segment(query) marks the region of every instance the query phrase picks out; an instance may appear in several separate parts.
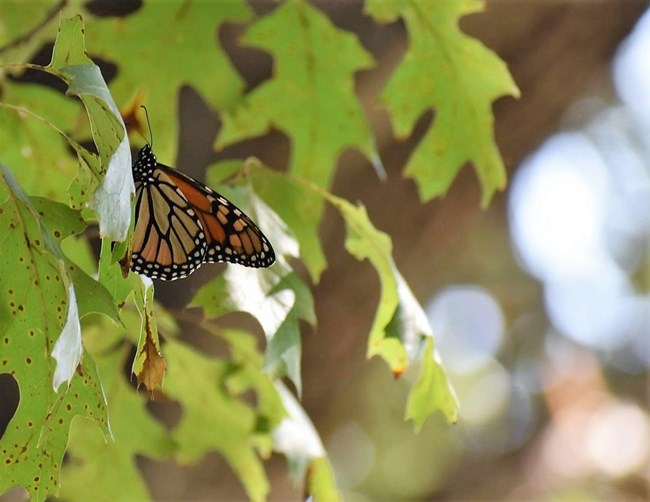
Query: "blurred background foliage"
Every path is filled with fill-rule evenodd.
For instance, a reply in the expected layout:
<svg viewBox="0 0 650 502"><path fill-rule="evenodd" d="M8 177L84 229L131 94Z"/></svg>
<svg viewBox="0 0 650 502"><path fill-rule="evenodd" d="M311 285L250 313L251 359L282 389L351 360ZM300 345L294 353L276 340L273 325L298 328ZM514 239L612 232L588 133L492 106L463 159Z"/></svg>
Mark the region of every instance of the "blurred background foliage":
<svg viewBox="0 0 650 502"><path fill-rule="evenodd" d="M322 437L344 497L349 500L402 499L475 500L647 500L650 496L650 420L649 413L650 317L648 241L650 234L650 142L647 137L650 108L650 69L646 57L650 44L650 26L644 1L572 2L495 0L483 12L462 18L462 31L482 41L504 59L521 91L521 100L503 99L495 104L496 140L505 161L509 185L482 211L480 186L469 167L462 170L444 198L422 204L414 181L403 178L404 165L438 116L430 111L422 113L407 139L396 140L385 110L371 106L408 47L406 26L399 20L379 25L363 13L363 2L314 2L338 27L352 31L378 64L356 73L355 87L370 119L375 145L388 176L378 183L371 165L372 157L348 150L340 157L332 192L364 203L375 225L392 236L395 263L427 311L439 350L460 401L459 422L451 427L440 414L416 435L403 416L410 383L393 378L379 359L366 360L366 334L370 330L379 294L378 277L368 264L360 265L343 251L344 224L335 212L327 208L320 234L329 266L314 289L318 330L303 326L302 403ZM170 101L169 110L156 110L153 126L161 153L185 171L201 179L205 168L222 160L255 155L271 166L287 165L291 144L277 127L263 136L214 151L213 140L223 128L224 117L214 115L205 99L228 99L228 90L199 92L204 85L227 86L235 92L254 90L272 74L272 60L267 53L239 44L244 19L234 6L216 35L240 79L228 75L209 85L198 75L184 82L179 96L159 96ZM151 454L137 457L154 499L242 499L245 493L221 457L211 453L196 465L180 466ZM198 274L179 284L157 286L157 298L170 310L180 309L206 279ZM272 500L298 499L302 493L287 479L284 459L274 456L267 464ZM112 89L148 80L151 93L162 92L155 81L166 74L122 75L108 61L101 67ZM209 354L223 354L222 345L181 320L185 340ZM91 2L87 8L104 17L138 11L138 2ZM181 409L173 403L157 400L147 404L168 427L180 421ZM125 59L146 57L146 42L125 31ZM259 332L252 319L232 315L231 323ZM275 3L249 2L258 16L274 10ZM48 50L21 45L37 62ZM42 19L43 5L27 1L35 19ZM68 128L81 127L70 113ZM12 89L3 85L3 100Z"/></svg>

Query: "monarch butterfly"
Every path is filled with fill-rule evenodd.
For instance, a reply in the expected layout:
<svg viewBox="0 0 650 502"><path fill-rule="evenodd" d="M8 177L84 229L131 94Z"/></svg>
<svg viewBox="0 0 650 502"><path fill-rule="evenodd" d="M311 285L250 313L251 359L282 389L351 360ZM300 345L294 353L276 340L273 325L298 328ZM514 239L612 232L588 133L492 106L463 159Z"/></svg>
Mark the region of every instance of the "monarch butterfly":
<svg viewBox="0 0 650 502"><path fill-rule="evenodd" d="M250 218L224 197L191 177L158 162L149 143L140 150L133 167L133 176L136 188L135 227L132 244L131 269L140 274L169 281L187 277L204 263L229 262L251 267L267 267L275 262L275 254L269 241Z"/></svg>

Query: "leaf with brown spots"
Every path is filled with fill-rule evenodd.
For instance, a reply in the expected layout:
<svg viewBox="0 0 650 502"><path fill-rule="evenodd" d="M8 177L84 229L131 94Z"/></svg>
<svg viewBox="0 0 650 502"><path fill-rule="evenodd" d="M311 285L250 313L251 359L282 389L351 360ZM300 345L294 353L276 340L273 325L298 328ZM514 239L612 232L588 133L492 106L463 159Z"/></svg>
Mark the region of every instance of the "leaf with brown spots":
<svg viewBox="0 0 650 502"><path fill-rule="evenodd" d="M64 257L66 271L72 280L76 289L79 314L81 318L90 313L98 313L103 314L119 323L119 313L111 295L103 285L86 273L77 265ZM81 215L81 211L74 210L65 205L40 197L32 197L30 200L53 240L60 244L65 238L82 232L88 226Z"/></svg>
<svg viewBox="0 0 650 502"><path fill-rule="evenodd" d="M0 217L0 309L0 342L2 346L2 371L12 376L18 385L20 395L17 409L0 441L0 492L15 486L25 487L33 500L42 500L58 492L58 478L72 420L77 415L95 419L106 436L108 433L106 406L95 364L87 354L83 356L81 373L74 372L69 386L63 384L56 393L52 385L56 363L51 356L52 350L65 324L68 310L67 285L71 281L63 264L62 253L40 214L21 189L6 168L0 166Z"/></svg>

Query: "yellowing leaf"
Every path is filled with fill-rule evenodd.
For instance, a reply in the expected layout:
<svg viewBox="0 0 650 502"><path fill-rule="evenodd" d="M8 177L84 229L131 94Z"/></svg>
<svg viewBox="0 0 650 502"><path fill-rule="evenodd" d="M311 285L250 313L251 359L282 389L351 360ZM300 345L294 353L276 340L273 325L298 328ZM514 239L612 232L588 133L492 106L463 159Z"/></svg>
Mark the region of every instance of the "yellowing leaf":
<svg viewBox="0 0 650 502"><path fill-rule="evenodd" d="M138 385L144 383L149 392L153 392L156 387L162 387L164 377L166 370L165 362L161 351L156 322L153 313L153 301L154 289L152 281L142 275L141 287L136 291L135 299L142 321L140 334L135 358L133 362L132 371L137 377Z"/></svg>
<svg viewBox="0 0 650 502"><path fill-rule="evenodd" d="M371 328L368 345L368 358L378 354L387 362L395 375L400 375L408 368L409 358L404 346L398 338L391 338L387 337L386 329L393 317L399 301L397 286L397 281L393 273L392 250L392 244L388 235L376 229L369 220L365 207L361 206L356 206L340 198L330 196L330 201L341 213L346 222L347 232L345 244L349 252L359 260L368 259L379 274L381 285L381 295L377 312Z"/></svg>
<svg viewBox="0 0 650 502"><path fill-rule="evenodd" d="M458 404L452 387L447 378L439 356L434 347L434 335L426 315L402 276L393 264L393 273L397 282L397 287L399 302L392 320L386 328L387 336L401 340L409 357L411 368L416 369L420 367L420 374L409 395L406 417L414 420L415 430L420 430L426 419L436 411L441 411L449 422L457 422Z"/></svg>
<svg viewBox="0 0 650 502"><path fill-rule="evenodd" d="M464 35L458 27L458 19L464 15L480 10L484 4L482 0L433 1L429 0L368 0L365 5L365 11L381 22L390 22L399 17L403 18L409 34L409 46L402 62L390 79L380 98L391 114L397 136L401 138L409 136L419 117L432 108L435 112L433 123L407 163L406 174L416 180L422 198L426 200L445 193L464 163L472 161L483 189L482 206L488 204L495 190L504 188L506 181L505 169L493 137L493 123L492 102L503 95L519 96L519 92L503 62L478 41Z"/></svg>
<svg viewBox="0 0 650 502"><path fill-rule="evenodd" d="M358 259L368 258L379 274L381 283L381 295L379 305L371 331L368 350L368 358L378 354L387 362L395 376L400 376L412 366L422 364L420 376L410 395L407 417L414 419L416 428L420 429L425 419L437 410L441 410L449 421L456 421L457 405L453 392L437 355L433 353L433 334L424 313L393 262L391 254L391 242L387 235L375 229L369 220L365 208L361 206L356 207L344 200L329 195L330 200L341 212L347 224L346 248ZM427 350L421 350L424 341Z"/></svg>
<svg viewBox="0 0 650 502"><path fill-rule="evenodd" d="M138 385L144 384L146 389L150 392L154 391L156 387L162 388L164 377L166 370L166 365L158 344L156 344L149 328L146 327L146 336L142 347L140 347L134 362L134 372L136 375ZM145 324L149 324L147 318L145 318Z"/></svg>
<svg viewBox="0 0 650 502"><path fill-rule="evenodd" d="M308 469L306 482L307 486L307 492L313 495L315 501L319 501L338 502L341 498L336 486L333 469L327 456L315 458L311 461Z"/></svg>

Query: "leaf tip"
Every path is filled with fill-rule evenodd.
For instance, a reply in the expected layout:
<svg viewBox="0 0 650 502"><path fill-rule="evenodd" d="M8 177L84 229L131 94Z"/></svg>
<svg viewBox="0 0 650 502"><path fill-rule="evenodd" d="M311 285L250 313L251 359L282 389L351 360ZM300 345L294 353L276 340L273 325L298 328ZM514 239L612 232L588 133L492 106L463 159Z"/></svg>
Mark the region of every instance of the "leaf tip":
<svg viewBox="0 0 650 502"><path fill-rule="evenodd" d="M406 370L407 368L404 364L399 366L391 369L392 374L393 376L396 380L400 378Z"/></svg>

